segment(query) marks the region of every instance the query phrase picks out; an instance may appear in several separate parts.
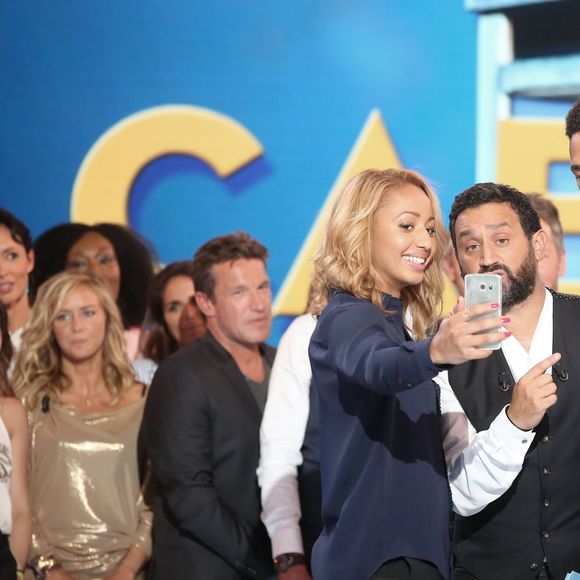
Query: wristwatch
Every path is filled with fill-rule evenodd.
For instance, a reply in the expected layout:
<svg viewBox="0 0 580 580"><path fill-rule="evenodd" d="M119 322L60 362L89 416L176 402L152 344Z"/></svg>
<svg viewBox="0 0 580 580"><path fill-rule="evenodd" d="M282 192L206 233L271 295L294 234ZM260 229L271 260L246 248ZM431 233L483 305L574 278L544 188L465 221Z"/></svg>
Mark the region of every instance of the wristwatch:
<svg viewBox="0 0 580 580"><path fill-rule="evenodd" d="M58 568L58 564L52 555L39 555L31 561L32 568L34 572L36 580L44 580L47 576L49 572L57 568Z"/></svg>
<svg viewBox="0 0 580 580"><path fill-rule="evenodd" d="M286 572L290 568L297 565L301 565L306 563L305 556L300 553L286 553L278 556L274 558L274 566L277 573Z"/></svg>

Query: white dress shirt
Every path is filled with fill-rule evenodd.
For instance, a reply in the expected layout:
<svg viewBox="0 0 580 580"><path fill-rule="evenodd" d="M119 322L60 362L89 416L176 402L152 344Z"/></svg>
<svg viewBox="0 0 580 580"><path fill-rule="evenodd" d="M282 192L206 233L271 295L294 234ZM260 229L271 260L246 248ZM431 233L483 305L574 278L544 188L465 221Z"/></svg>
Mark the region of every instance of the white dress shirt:
<svg viewBox="0 0 580 580"><path fill-rule="evenodd" d="M310 313L295 318L281 338L271 373L267 400L260 431L260 460L257 472L261 493L263 510L261 516L271 539L273 557L286 553L303 553L303 543L299 524L301 513L297 477L298 466L303 462L301 451L310 409L310 387L312 375L308 353L309 342L317 321Z"/></svg>
<svg viewBox="0 0 580 580"><path fill-rule="evenodd" d="M520 430L511 423L504 407L487 430L476 432L464 412L449 384L447 371L443 371L435 379L441 388L441 403L443 442L453 500L454 511L463 516L472 515L480 511L507 491L520 471L526 454L534 439L535 433ZM545 301L528 352L513 335L504 340L501 347L513 377L516 383L534 366L553 353L553 301L551 293L546 289ZM547 372L551 374L551 367Z"/></svg>
<svg viewBox="0 0 580 580"><path fill-rule="evenodd" d="M138 358L132 362L132 365L135 376L135 381L149 386L151 385L155 374L158 368L158 364L150 358Z"/></svg>

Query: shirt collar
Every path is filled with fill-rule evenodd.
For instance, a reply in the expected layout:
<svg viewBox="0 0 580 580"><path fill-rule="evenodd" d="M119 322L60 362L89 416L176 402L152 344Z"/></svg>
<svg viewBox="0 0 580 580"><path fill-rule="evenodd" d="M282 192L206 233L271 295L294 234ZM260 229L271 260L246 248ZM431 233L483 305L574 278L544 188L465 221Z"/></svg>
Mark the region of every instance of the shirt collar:
<svg viewBox="0 0 580 580"><path fill-rule="evenodd" d="M401 300L388 294L383 293L383 307L387 310L393 312L397 312L402 313L403 307Z"/></svg>
<svg viewBox="0 0 580 580"><path fill-rule="evenodd" d="M532 338L529 351L526 351L513 335L504 340L501 348L512 373L513 378L517 382L531 367L540 362L547 357L553 352L553 298L551 293L546 288L544 304L538 320L537 325ZM547 372L551 375L551 367Z"/></svg>

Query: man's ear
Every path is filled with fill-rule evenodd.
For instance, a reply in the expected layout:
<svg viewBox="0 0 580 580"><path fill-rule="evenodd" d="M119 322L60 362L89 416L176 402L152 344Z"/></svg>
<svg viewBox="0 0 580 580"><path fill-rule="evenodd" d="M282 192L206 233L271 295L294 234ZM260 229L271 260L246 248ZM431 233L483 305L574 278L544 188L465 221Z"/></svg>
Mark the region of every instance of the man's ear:
<svg viewBox="0 0 580 580"><path fill-rule="evenodd" d="M195 294L195 300L199 309L206 317L210 317L214 316L215 312L215 307L211 299L207 295L206 293L197 291Z"/></svg>
<svg viewBox="0 0 580 580"><path fill-rule="evenodd" d="M534 252L536 260L539 261L543 259L545 254L545 248L547 241L547 235L544 230L540 229L539 231L533 234L532 239L532 245Z"/></svg>

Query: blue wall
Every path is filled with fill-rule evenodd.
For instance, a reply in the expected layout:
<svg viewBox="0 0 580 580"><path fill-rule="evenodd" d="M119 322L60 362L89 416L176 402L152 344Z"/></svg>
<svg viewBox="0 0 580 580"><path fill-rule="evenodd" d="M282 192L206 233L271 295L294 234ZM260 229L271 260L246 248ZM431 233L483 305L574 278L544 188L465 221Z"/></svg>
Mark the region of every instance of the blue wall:
<svg viewBox="0 0 580 580"><path fill-rule="evenodd" d="M174 156L158 160L144 170L134 184L129 211L131 225L152 241L164 262L189 257L200 243L215 235L237 229L246 229L270 247L273 288L278 289L371 109L379 108L403 164L429 176L439 192L446 212L454 195L474 181L476 16L465 11L461 0L447 2L363 0L359 2L295 0L287 3L160 0L88 3L57 0L41 4L25 1L0 4L0 175L2 179L1 203L26 222L35 236L50 226L70 219L70 191L81 161L99 136L120 120L143 109L173 103L206 107L236 119L253 133L265 147L265 157L223 182L198 160Z"/></svg>

